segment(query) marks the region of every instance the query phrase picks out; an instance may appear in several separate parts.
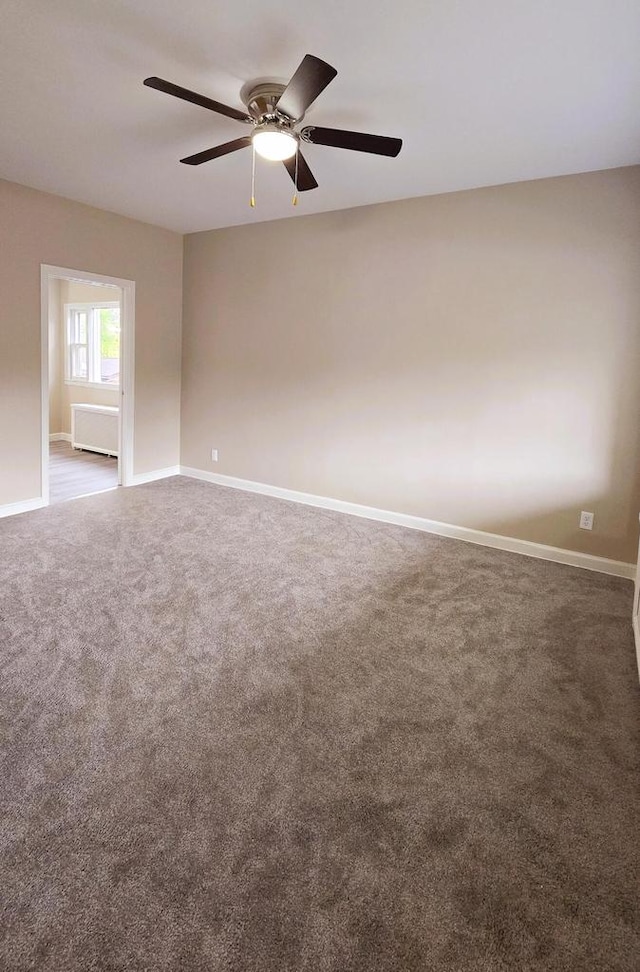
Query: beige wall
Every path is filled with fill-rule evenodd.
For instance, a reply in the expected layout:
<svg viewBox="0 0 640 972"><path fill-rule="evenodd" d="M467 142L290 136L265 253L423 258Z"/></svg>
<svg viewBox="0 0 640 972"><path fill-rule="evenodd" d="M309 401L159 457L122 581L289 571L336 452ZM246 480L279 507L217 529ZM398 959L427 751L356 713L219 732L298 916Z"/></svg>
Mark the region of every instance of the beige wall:
<svg viewBox="0 0 640 972"><path fill-rule="evenodd" d="M627 561L635 560L640 490L640 168L636 167L432 197L192 235L185 242L182 417L182 461L185 465ZM594 533L577 530L580 509L595 512ZM218 464L209 461L211 446L221 450Z"/></svg>
<svg viewBox="0 0 640 972"><path fill-rule="evenodd" d="M186 465L629 561L635 559L639 491L640 344L640 167L413 200L195 235L186 238L183 347L182 462ZM182 237L167 231L0 180L0 291L3 295L0 334L0 506L39 495L40 417L40 263L47 263L136 280L136 349L135 472L143 472L178 462ZM593 534L576 529L580 509L596 512ZM210 447L220 449L220 463L209 463Z"/></svg>
<svg viewBox="0 0 640 972"><path fill-rule="evenodd" d="M135 413L135 473L177 464L179 451L180 346L182 239L181 235L5 181L0 181L0 315L0 447L3 458L0 476L0 505L39 497L40 493L40 265L44 263L134 280L136 284Z"/></svg>
<svg viewBox="0 0 640 972"><path fill-rule="evenodd" d="M59 284L59 297L60 307L58 315L59 331L56 340L56 350L50 348L50 370L55 367L55 379L57 387L57 403L53 394L54 404L58 405L56 418L58 424L56 428L52 428L52 417L50 413L50 432L60 432L71 434L71 404L78 402L119 407L120 401L119 387L115 386L87 387L65 383L64 338L64 328L65 324L64 305L68 303L89 303L97 301L121 302L122 293L120 288L107 286L85 285L70 281L51 281ZM50 388L50 406L52 397Z"/></svg>

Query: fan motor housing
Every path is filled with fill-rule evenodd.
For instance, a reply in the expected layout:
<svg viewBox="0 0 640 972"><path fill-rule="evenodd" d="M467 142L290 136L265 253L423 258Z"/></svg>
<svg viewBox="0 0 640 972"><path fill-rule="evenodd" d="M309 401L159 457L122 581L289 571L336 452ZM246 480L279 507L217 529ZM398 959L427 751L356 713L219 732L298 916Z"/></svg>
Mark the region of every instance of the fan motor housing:
<svg viewBox="0 0 640 972"><path fill-rule="evenodd" d="M277 112L277 103L285 88L286 84L266 79L249 82L243 86L240 96L247 109L257 122L272 120L293 123L294 120ZM302 116L296 122L301 120Z"/></svg>

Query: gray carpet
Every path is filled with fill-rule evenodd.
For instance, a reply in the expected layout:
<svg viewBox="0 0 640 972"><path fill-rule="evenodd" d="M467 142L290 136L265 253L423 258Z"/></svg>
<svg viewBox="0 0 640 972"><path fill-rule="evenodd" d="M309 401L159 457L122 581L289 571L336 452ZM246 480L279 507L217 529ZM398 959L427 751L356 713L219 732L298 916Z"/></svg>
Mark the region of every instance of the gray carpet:
<svg viewBox="0 0 640 972"><path fill-rule="evenodd" d="M630 621L632 585L627 581L177 478L0 520L2 815L0 874L1 970L180 970L184 972L459 972L635 970L640 967L639 809L640 699Z"/></svg>

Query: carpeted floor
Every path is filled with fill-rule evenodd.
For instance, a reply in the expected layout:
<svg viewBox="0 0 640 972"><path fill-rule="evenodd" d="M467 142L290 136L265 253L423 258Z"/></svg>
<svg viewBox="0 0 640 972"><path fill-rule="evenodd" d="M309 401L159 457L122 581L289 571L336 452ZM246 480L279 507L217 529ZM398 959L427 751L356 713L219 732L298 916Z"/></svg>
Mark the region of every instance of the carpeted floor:
<svg viewBox="0 0 640 972"><path fill-rule="evenodd" d="M175 477L0 521L1 745L0 969L6 970L176 972L597 972L640 968L640 697L630 622L631 582Z"/></svg>

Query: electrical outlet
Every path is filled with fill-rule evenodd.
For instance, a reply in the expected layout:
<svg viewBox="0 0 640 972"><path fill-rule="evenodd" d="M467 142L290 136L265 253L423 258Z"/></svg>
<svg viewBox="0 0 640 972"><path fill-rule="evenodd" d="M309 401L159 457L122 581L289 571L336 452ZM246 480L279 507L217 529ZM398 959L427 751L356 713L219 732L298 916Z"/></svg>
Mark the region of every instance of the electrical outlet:
<svg viewBox="0 0 640 972"><path fill-rule="evenodd" d="M579 526L582 529L589 530L593 529L594 518L594 514L591 512L582 511L580 515Z"/></svg>
<svg viewBox="0 0 640 972"><path fill-rule="evenodd" d="M211 461L216 462L218 461L218 449L212 449L211 452Z"/></svg>

